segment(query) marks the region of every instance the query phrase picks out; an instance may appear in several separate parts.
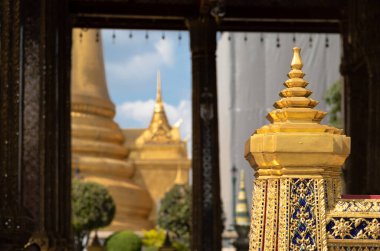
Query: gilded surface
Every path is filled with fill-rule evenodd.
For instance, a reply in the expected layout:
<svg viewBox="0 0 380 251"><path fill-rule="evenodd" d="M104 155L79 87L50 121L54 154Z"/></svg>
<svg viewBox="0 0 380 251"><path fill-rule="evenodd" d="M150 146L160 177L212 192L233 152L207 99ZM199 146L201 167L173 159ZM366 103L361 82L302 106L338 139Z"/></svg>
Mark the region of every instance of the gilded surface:
<svg viewBox="0 0 380 251"><path fill-rule="evenodd" d="M163 143L180 142L180 138L178 133L174 131L171 125L169 124L164 107L164 104L162 99L161 88L161 83L160 74L158 71L157 76L157 86L156 101L152 118L150 123L147 129L143 133L137 140L137 144L152 143Z"/></svg>
<svg viewBox="0 0 380 251"><path fill-rule="evenodd" d="M191 161L188 157L187 148L187 142L181 139L179 128L182 121L178 121L174 126L170 125L166 115L163 98L161 92L161 81L159 73L157 75L157 85L156 100L154 108L152 112L152 118L147 128L139 129L124 129L123 132L125 139L124 145L129 152L128 161L134 168L134 173L133 180L139 185L148 191L156 206L160 201L166 192L176 184L188 184L189 170L191 165ZM154 207L150 215L150 219L154 221L156 217L156 211Z"/></svg>
<svg viewBox="0 0 380 251"><path fill-rule="evenodd" d="M333 212L333 213L337 214L339 213L348 212L352 212L369 213L367 214L374 213L379 213L380 211L380 200L370 199L354 199L352 200L342 199L336 202Z"/></svg>
<svg viewBox="0 0 380 251"><path fill-rule="evenodd" d="M280 182L279 207L279 215L278 242L278 250L289 250L289 236L290 232L288 230L289 223L290 217L290 188L291 180L289 179L280 179L279 182Z"/></svg>
<svg viewBox="0 0 380 251"><path fill-rule="evenodd" d="M72 164L72 170L80 170L80 175L86 180L102 184L109 190L115 201L117 211L114 219L108 230L114 230L129 229L138 230L150 228L154 225L148 218L152 208L152 201L148 192L132 180L135 172L134 167L124 159L128 156L128 149L123 145L124 137L118 125L113 119L115 112L115 108L109 97L106 82L102 50L102 40L96 41L96 36L101 31L93 29L86 30L74 29L73 34L71 83L71 92ZM82 31L82 40L78 39Z"/></svg>
<svg viewBox="0 0 380 251"><path fill-rule="evenodd" d="M265 223L265 215L264 215L266 203L266 192L267 181L265 180L256 179L254 182L253 187L252 209L251 218L250 241L250 250L262 250L263 238L264 229Z"/></svg>
<svg viewBox="0 0 380 251"><path fill-rule="evenodd" d="M363 239L380 240L380 218L360 218L354 217L356 218L334 218L330 219L327 225L327 230L329 238L334 239Z"/></svg>
<svg viewBox="0 0 380 251"><path fill-rule="evenodd" d="M368 248L368 250L378 250L380 246L380 199L355 199L351 200L345 199L339 199L336 203L333 209L329 213L327 217L327 223L326 228L328 236L328 243L329 247L333 247L352 248L353 251L356 248Z"/></svg>
<svg viewBox="0 0 380 251"><path fill-rule="evenodd" d="M326 222L326 211L328 207L327 208L326 200L327 202L326 196L327 192L326 191L325 180L323 179L318 179L315 181L316 199L317 208L316 215L317 229L318 233L317 240L317 244L318 250L319 250L327 251L327 247L326 228L325 230Z"/></svg>
<svg viewBox="0 0 380 251"><path fill-rule="evenodd" d="M246 143L245 150L245 156L256 172L256 178L253 197L253 209L251 225L250 250L340 250L361 251L380 250L380 199L357 199L351 200L341 199L342 186L341 177L341 167L350 152L350 138L342 134L342 131L333 127L318 124L326 113L313 109L318 102L309 98L311 91L305 88L308 83L303 79L302 64L299 48L294 48L294 54L288 79L284 84L287 88L280 92L281 99L274 104L276 109L268 114L268 120L272 123L257 130Z"/></svg>
<svg viewBox="0 0 380 251"><path fill-rule="evenodd" d="M277 246L277 237L278 221L277 223L278 217L278 202L279 198L278 193L279 179L269 179L267 184L266 199L265 224L264 241L263 250L276 250Z"/></svg>

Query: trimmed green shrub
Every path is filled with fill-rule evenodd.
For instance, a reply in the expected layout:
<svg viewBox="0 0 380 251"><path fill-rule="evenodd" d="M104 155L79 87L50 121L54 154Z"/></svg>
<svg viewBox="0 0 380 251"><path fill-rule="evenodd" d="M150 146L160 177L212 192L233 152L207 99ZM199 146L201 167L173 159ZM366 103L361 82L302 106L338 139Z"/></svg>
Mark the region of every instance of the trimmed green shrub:
<svg viewBox="0 0 380 251"><path fill-rule="evenodd" d="M142 247L142 242L139 236L138 236L134 233L130 231L120 231L122 232L117 232L108 237L106 241L106 250L109 251L140 251Z"/></svg>

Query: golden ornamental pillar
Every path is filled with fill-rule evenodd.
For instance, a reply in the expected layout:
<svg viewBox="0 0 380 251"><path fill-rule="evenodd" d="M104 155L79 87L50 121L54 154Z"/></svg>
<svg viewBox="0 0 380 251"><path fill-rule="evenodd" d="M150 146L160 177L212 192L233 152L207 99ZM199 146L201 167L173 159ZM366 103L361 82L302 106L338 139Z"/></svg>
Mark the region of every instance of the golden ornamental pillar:
<svg viewBox="0 0 380 251"><path fill-rule="evenodd" d="M274 104L275 109L266 116L270 123L256 130L246 143L245 148L245 156L255 171L255 175L250 236L250 250L327 250L326 213L329 209L334 206L341 193L341 167L350 152L350 138L343 134L342 130L320 123L326 113L313 108L319 103L309 97L312 92L306 88L308 82L304 80L303 65L300 54L300 48L295 47L291 66L291 70L288 75L289 79L284 84L286 88L280 92L281 99Z"/></svg>

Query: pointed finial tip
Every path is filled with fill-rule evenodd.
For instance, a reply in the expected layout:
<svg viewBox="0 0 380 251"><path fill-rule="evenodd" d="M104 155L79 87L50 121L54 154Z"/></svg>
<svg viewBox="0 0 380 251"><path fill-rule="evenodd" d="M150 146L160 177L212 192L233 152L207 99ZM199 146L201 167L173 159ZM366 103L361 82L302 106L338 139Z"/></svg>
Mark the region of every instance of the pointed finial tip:
<svg viewBox="0 0 380 251"><path fill-rule="evenodd" d="M160 102L162 98L161 97L161 81L160 72L158 69L157 74L157 80L156 95L156 101L159 102Z"/></svg>
<svg viewBox="0 0 380 251"><path fill-rule="evenodd" d="M302 49L299 47L293 47L293 51L300 51Z"/></svg>
<svg viewBox="0 0 380 251"><path fill-rule="evenodd" d="M291 69L295 69L300 70L302 69L303 65L302 59L300 54L301 48L297 47L294 47L293 50L293 56L291 64Z"/></svg>
<svg viewBox="0 0 380 251"><path fill-rule="evenodd" d="M241 179L244 179L244 174L245 176L244 170L242 170L241 169L240 174Z"/></svg>

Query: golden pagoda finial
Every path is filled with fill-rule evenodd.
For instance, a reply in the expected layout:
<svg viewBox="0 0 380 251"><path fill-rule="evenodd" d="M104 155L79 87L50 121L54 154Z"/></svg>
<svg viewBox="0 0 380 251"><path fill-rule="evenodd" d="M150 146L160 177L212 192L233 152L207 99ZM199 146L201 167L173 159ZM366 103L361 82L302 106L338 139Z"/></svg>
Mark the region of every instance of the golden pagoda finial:
<svg viewBox="0 0 380 251"><path fill-rule="evenodd" d="M309 83L303 79L304 75L305 75L302 70L303 65L302 60L300 54L300 48L294 46L293 50L294 52L291 64L291 70L288 75L289 79L283 84L288 87L280 92L280 96L283 98L275 103L274 107L279 109L292 107L297 108L312 108L316 106L319 102L307 97L309 97L311 94L313 92L305 88Z"/></svg>
<svg viewBox="0 0 380 251"><path fill-rule="evenodd" d="M145 132L143 133L142 138L143 142L152 142L159 143L168 142L173 140L172 128L168 121L164 108L164 104L162 99L161 88L161 84L160 73L158 70L157 75L157 80L156 101L154 107L153 115L149 126Z"/></svg>
<svg viewBox="0 0 380 251"><path fill-rule="evenodd" d="M303 65L300 53L301 49L297 47L293 47L293 57L291 63L291 69L288 75L289 79L284 82L286 88L281 91L280 94L281 99L275 102L273 107L278 108L269 113L267 117L269 121L273 123L280 122L305 122L318 123L322 120L326 113L326 112L313 109L319 102L308 97L312 94L312 91L306 89L308 82L302 78L306 75L302 70Z"/></svg>
<svg viewBox="0 0 380 251"><path fill-rule="evenodd" d="M156 91L156 101L154 111L156 113L165 113L162 99L161 86L161 82L160 71L157 71Z"/></svg>
<svg viewBox="0 0 380 251"><path fill-rule="evenodd" d="M250 220L249 216L247 198L245 188L245 179L244 170L240 170L240 186L238 196L238 200L236 206L236 217L235 221L236 225L248 225L250 224Z"/></svg>
<svg viewBox="0 0 380 251"><path fill-rule="evenodd" d="M291 64L291 69L301 70L303 66L302 58L301 57L300 53L301 49L298 47L294 47L293 50L293 56Z"/></svg>
<svg viewBox="0 0 380 251"><path fill-rule="evenodd" d="M156 103L162 102L161 91L161 81L160 72L158 69L157 74L157 83L156 98Z"/></svg>

